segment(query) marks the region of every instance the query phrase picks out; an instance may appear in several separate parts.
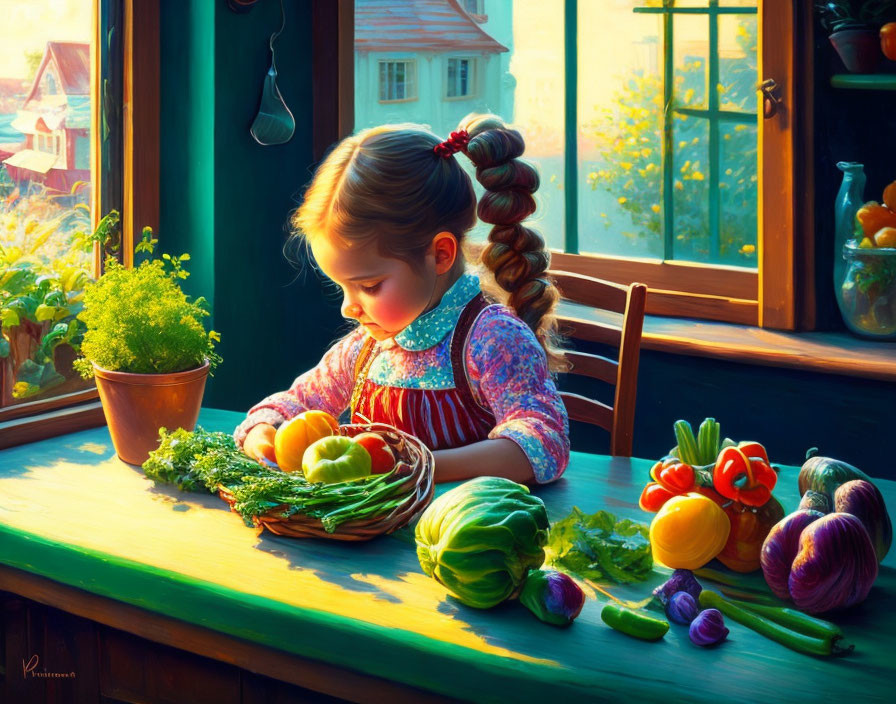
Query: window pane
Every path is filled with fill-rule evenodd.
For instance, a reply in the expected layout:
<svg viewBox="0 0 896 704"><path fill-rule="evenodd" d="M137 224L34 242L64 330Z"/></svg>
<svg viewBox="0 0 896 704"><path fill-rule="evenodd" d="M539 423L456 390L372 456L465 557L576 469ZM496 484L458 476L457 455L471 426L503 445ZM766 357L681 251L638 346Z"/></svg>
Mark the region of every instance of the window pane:
<svg viewBox="0 0 896 704"><path fill-rule="evenodd" d="M721 109L745 112L755 116L758 108L756 86L758 82L757 61L757 21L755 15L734 15L719 16L719 97Z"/></svg>
<svg viewBox="0 0 896 704"><path fill-rule="evenodd" d="M726 123L721 126L720 195L720 253L716 261L727 264L752 267L757 267L757 205L758 201L757 182L757 126L755 120L751 125Z"/></svg>
<svg viewBox="0 0 896 704"><path fill-rule="evenodd" d="M715 261L717 256L711 238L709 222L709 183L708 178L709 156L709 121L705 118L676 114L673 121L673 191L672 206L674 214L672 256L667 258L702 262Z"/></svg>
<svg viewBox="0 0 896 704"><path fill-rule="evenodd" d="M0 407L36 400L89 387L71 368L83 328L75 318L81 307L80 298L84 282L93 275L93 246L87 236L91 228L90 196L93 183L91 168L91 67L92 3L81 0L37 0L6 4L4 22L13 31L5 32L0 47L0 264L0 318L3 326L0 341Z"/></svg>
<svg viewBox="0 0 896 704"><path fill-rule="evenodd" d="M578 84L579 244L582 252L641 257L663 257L662 171L663 95L662 16L655 14L636 14L632 9L645 4L640 0L611 3L579 2L579 32L599 32L595 40L578 44L579 80Z"/></svg>
<svg viewBox="0 0 896 704"><path fill-rule="evenodd" d="M474 22L460 7L448 2L430 17L419 4L408 0L385 3L372 0L355 0L355 130L387 123L412 122L429 126L435 133L445 139L469 112L494 113L521 131L526 141L526 158L537 165L543 182L535 196L539 207L531 221L552 247L562 248L564 239L564 100L563 0L498 0L477 7L488 15L485 23ZM385 103L377 101L378 61L395 60L397 54L408 61L407 102ZM464 156L456 157L470 174L478 197L483 195L471 163ZM472 241L484 241L491 226L479 223L470 234ZM466 95L472 96L466 100L445 100ZM477 56L476 60L457 58L463 56Z"/></svg>
<svg viewBox="0 0 896 704"><path fill-rule="evenodd" d="M709 22L707 16L674 15L673 64L675 68L675 83L673 99L676 106L695 108L705 108L707 99L706 90L708 75L708 60L709 56L708 35Z"/></svg>

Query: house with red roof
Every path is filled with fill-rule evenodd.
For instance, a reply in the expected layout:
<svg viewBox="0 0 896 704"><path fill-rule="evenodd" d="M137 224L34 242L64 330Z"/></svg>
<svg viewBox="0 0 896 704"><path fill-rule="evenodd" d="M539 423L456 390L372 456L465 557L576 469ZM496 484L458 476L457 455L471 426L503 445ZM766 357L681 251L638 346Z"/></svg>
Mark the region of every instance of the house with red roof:
<svg viewBox="0 0 896 704"><path fill-rule="evenodd" d="M355 0L355 128L362 128L385 123L408 122L427 124L438 134L446 135L471 111L490 111L512 121L514 82L508 72L510 50L507 45L512 34L512 3L494 0Z"/></svg>
<svg viewBox="0 0 896 704"><path fill-rule="evenodd" d="M3 160L3 164L12 179L17 182L37 182L55 190L68 193L77 181L90 182L90 52L88 43L50 41L47 45L44 55L33 82L11 127L24 134L24 140L20 149Z"/></svg>

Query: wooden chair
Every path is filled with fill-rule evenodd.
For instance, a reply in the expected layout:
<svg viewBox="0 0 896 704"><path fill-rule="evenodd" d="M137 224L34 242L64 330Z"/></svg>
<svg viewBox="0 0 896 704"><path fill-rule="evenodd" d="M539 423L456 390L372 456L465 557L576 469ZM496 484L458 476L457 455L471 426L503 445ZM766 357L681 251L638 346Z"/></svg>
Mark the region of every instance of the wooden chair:
<svg viewBox="0 0 896 704"><path fill-rule="evenodd" d="M569 351L565 354L572 366L568 373L597 379L615 387L613 407L575 393L560 392L570 418L599 426L610 432L610 454L617 456L631 456L632 452L638 366L647 288L644 284L623 285L583 275L557 271L548 271L564 300L620 314L622 319L606 322L601 315L596 319L559 315L561 333L575 339L582 339L618 348L618 360L583 352Z"/></svg>

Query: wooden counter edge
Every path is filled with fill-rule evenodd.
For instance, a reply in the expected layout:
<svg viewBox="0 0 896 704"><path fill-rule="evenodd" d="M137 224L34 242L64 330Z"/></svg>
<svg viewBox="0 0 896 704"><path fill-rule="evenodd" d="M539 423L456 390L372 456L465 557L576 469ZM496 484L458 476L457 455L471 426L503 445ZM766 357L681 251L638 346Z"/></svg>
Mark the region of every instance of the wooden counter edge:
<svg viewBox="0 0 896 704"><path fill-rule="evenodd" d="M457 701L436 694L322 662L287 653L146 610L0 564L0 589L40 603L149 640L233 665L251 672L333 696L357 702L385 702L410 701L433 704Z"/></svg>

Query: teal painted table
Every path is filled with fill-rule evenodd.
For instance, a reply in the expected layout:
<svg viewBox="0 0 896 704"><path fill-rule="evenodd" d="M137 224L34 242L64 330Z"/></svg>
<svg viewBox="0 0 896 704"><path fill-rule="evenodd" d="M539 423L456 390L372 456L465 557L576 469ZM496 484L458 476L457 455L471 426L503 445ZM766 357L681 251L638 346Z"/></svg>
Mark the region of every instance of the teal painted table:
<svg viewBox="0 0 896 704"><path fill-rule="evenodd" d="M849 658L819 659L795 653L732 622L729 640L714 650L691 645L684 627L674 626L660 643L640 642L605 627L598 616L605 598L590 598L576 622L567 630L544 625L518 604L509 603L485 612L463 606L420 570L409 529L366 543L290 539L254 532L216 496L182 493L152 484L139 470L116 459L105 427L0 452L0 589L19 592L26 596L79 613L108 624L143 635L166 643L182 624L186 633L218 636L221 644L216 653L202 652L265 674L287 677L316 689L362 700L409 686L408 700L423 700L425 694L475 701L672 700L744 702L821 700L884 701L896 682L896 550L889 554L867 602L834 618L857 648ZM587 512L602 509L647 522L636 503L651 462L574 453L567 473L559 482L533 490L545 500L552 521L566 515L575 504ZM788 511L797 505L796 468L784 468L776 493ZM199 423L209 430L230 430L241 417L234 413L204 409ZM614 590L622 598L641 599L667 575L656 569L648 582ZM896 482L880 481L891 515L896 516ZM190 634L177 644L186 650L203 639Z"/></svg>

